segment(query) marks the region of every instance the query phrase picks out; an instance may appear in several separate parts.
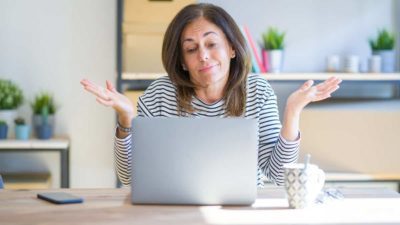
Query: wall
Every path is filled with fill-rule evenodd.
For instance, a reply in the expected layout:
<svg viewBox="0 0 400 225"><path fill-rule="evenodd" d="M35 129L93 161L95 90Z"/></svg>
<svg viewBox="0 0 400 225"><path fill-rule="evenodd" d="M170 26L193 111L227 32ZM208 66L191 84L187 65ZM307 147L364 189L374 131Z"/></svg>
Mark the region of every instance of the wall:
<svg viewBox="0 0 400 225"><path fill-rule="evenodd" d="M345 56L354 54L359 56L362 64L362 68L366 69L367 58L372 54L367 39L377 36L377 29L384 27L398 33L400 27L395 24L399 19L400 11L399 7L395 8L399 3L394 0L326 0L322 1L306 0L297 1L285 0L254 0L246 2L242 1L216 0L199 0L199 2L209 2L223 7L235 20L238 24L247 25L255 39L260 43L262 34L269 26L277 27L286 32L286 43L283 72L318 72L325 71L326 57L332 54L338 54L341 58L342 66ZM340 89L332 96L343 98L384 98L391 97L393 93L393 87L388 84L370 84L354 85L343 82ZM279 109L282 115L288 95L300 86L300 82L290 85L286 84L274 83L273 87L278 97Z"/></svg>
<svg viewBox="0 0 400 225"><path fill-rule="evenodd" d="M115 115L112 110L99 106L93 97L83 91L79 83L80 79L85 77L102 84L107 78L114 82L116 78L116 1L108 0L60 0L56 1L48 0L0 0L0 77L11 79L19 84L28 100L20 110L20 114L27 118L31 118L31 111L28 105L36 93L43 90L52 91L59 106L56 116L56 135L67 134L71 140L70 163L70 181L71 187L115 187L115 177L113 157L113 135L115 120ZM54 167L54 160L47 158L46 163L52 164L48 167Z"/></svg>
<svg viewBox="0 0 400 225"><path fill-rule="evenodd" d="M386 27L394 31L398 31L394 24L395 13L393 0L327 0L323 1L307 0L296 1L286 0L264 0L240 1L218 0L202 0L198 2L208 2L216 4L222 7L231 14L238 24L247 25L256 39L261 42L261 34L266 31L268 27L272 26L277 27L281 30L286 31L286 42L284 72L307 72L324 71L325 67L325 60L328 55L334 54L338 54L343 57L350 54L355 54L361 57L361 60L366 63L367 58L371 53L369 48L368 39L376 36L377 30L383 27Z"/></svg>

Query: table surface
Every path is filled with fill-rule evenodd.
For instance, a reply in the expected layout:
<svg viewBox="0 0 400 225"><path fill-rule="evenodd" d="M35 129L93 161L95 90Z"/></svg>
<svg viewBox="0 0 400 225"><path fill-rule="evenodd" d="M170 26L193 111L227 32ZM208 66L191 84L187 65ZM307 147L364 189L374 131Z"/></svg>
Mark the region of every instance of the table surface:
<svg viewBox="0 0 400 225"><path fill-rule="evenodd" d="M259 190L256 202L251 206L177 206L155 205L131 205L130 200L130 190L126 188L121 189L64 189L42 190L0 190L0 224L142 224L183 224L187 225L196 224L328 224L381 224L385 223L392 224L400 224L400 196L397 192L386 189L367 189L353 188L339 189L346 198L339 200L333 200L304 209L289 209L283 188L270 188ZM84 197L84 204L56 205L36 198L36 193L61 191Z"/></svg>

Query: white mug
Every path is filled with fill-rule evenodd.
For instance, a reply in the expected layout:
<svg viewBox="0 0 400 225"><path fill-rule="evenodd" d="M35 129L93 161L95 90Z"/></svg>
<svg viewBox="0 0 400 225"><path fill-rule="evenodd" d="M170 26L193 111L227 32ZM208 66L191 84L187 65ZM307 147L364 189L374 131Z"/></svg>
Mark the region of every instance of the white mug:
<svg viewBox="0 0 400 225"><path fill-rule="evenodd" d="M372 55L369 59L369 72L374 73L380 73L381 71L381 56L377 55Z"/></svg>
<svg viewBox="0 0 400 225"><path fill-rule="evenodd" d="M326 70L328 71L326 72L339 72L340 70L340 57L337 55L331 55L329 56L328 56L326 60L327 66Z"/></svg>
<svg viewBox="0 0 400 225"><path fill-rule="evenodd" d="M345 72L354 73L358 73L359 71L359 65L360 67L359 61L359 57L355 55L350 55L345 58L345 63L344 70Z"/></svg>
<svg viewBox="0 0 400 225"><path fill-rule="evenodd" d="M324 185L325 181L325 173L315 165L311 164L308 164L307 168L304 168L304 164L299 164L294 163L290 164L284 164L285 174L285 186L288 202L290 208L304 208L311 205L315 203L317 197Z"/></svg>

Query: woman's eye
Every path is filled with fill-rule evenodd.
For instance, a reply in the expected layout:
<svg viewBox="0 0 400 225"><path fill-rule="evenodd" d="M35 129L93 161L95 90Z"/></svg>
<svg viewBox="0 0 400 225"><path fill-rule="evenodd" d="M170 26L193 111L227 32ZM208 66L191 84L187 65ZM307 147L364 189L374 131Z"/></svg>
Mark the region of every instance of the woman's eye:
<svg viewBox="0 0 400 225"><path fill-rule="evenodd" d="M218 44L214 43L211 43L210 42L209 47L214 47Z"/></svg>
<svg viewBox="0 0 400 225"><path fill-rule="evenodd" d="M185 50L187 51L185 52L191 53L197 50L195 49L197 48L189 48Z"/></svg>

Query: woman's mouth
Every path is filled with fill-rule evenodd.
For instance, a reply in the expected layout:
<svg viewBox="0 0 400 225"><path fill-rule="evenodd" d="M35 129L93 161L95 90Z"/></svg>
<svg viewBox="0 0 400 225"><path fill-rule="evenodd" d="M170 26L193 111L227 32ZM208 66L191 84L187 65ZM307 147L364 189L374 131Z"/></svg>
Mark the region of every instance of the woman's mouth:
<svg viewBox="0 0 400 225"><path fill-rule="evenodd" d="M208 66L203 67L198 71L201 72L207 72L209 71L214 67L218 65L210 65Z"/></svg>

